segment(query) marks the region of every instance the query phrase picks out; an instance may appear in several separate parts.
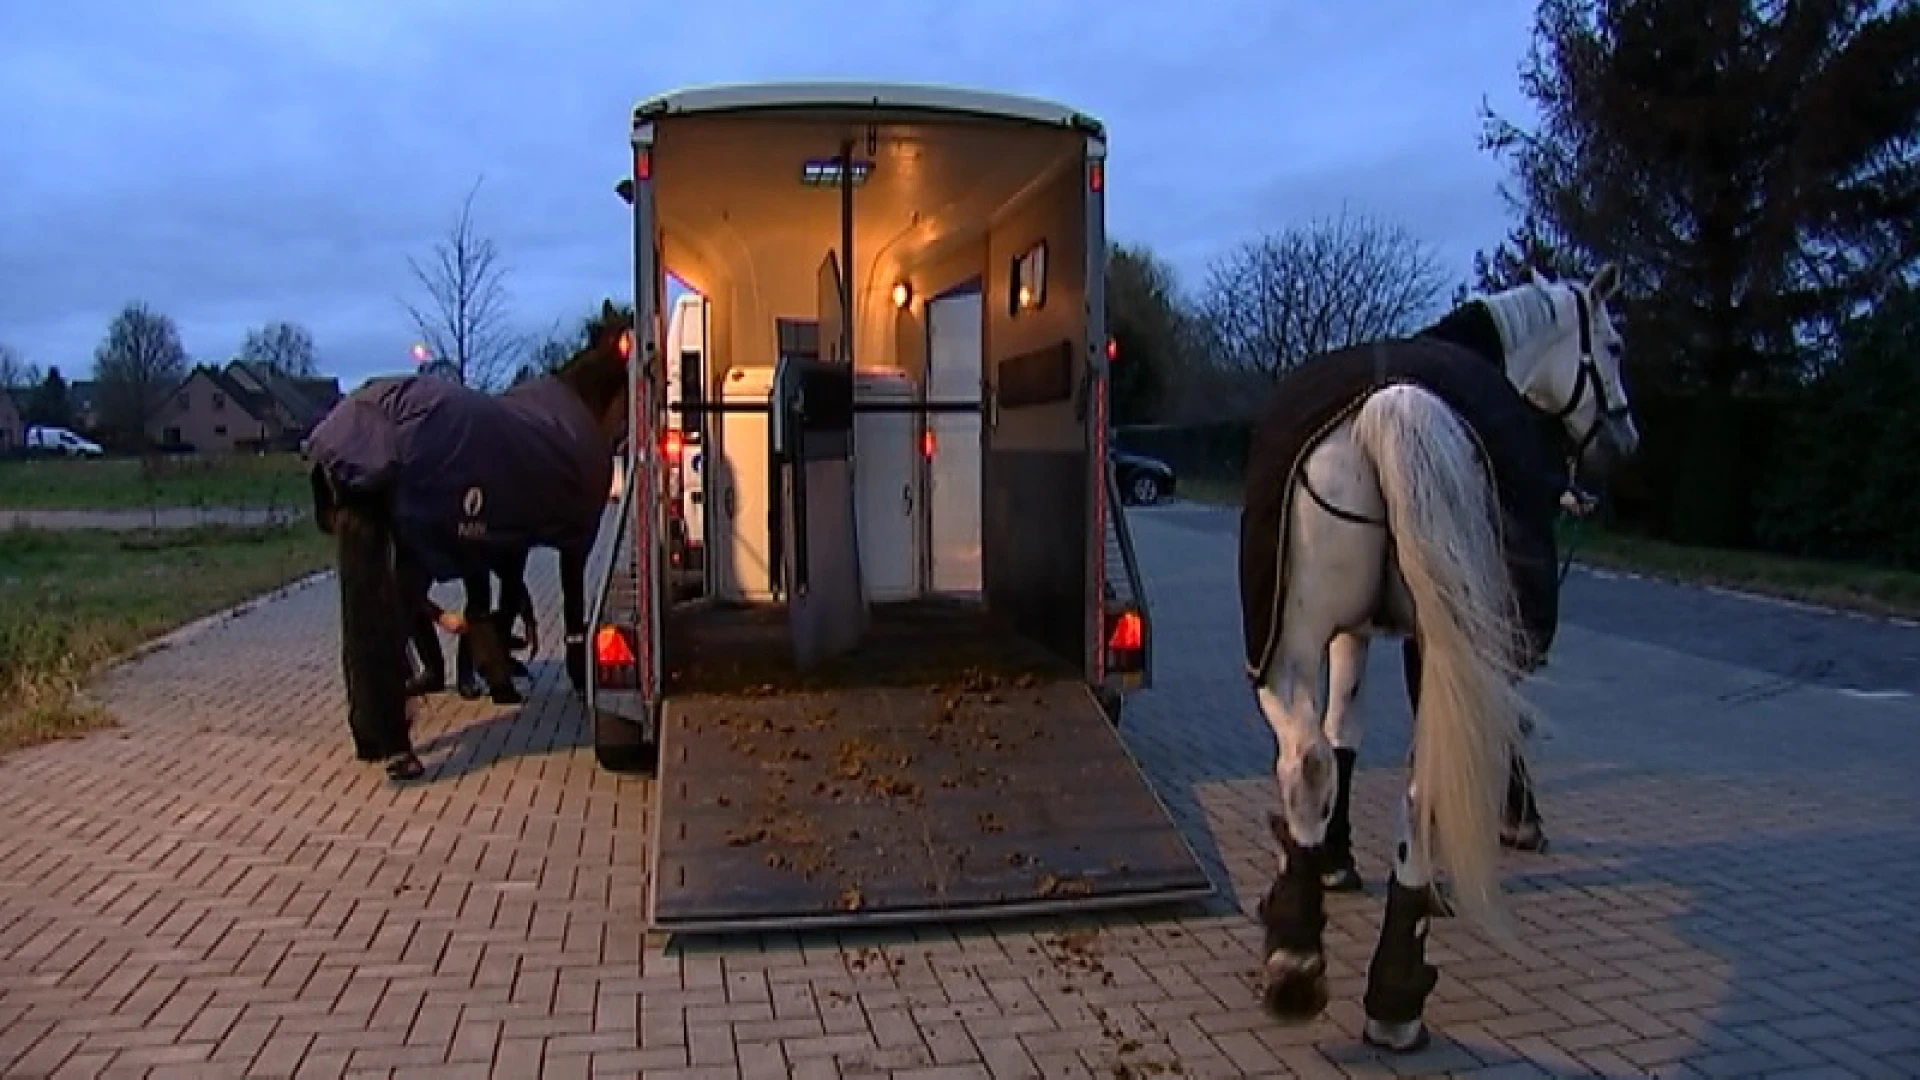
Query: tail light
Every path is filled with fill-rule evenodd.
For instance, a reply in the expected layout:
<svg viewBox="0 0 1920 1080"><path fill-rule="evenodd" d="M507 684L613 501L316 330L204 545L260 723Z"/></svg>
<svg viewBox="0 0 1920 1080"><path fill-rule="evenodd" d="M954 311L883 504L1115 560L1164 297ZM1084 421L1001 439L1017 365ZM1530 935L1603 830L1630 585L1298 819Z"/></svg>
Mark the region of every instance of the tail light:
<svg viewBox="0 0 1920 1080"><path fill-rule="evenodd" d="M594 662L596 667L596 682L602 689L638 689L638 673L633 632L627 628L611 625L603 625L596 631L593 641Z"/></svg>
<svg viewBox="0 0 1920 1080"><path fill-rule="evenodd" d="M1109 615L1106 642L1107 670L1117 674L1143 673L1145 667L1146 625L1140 611L1127 609Z"/></svg>

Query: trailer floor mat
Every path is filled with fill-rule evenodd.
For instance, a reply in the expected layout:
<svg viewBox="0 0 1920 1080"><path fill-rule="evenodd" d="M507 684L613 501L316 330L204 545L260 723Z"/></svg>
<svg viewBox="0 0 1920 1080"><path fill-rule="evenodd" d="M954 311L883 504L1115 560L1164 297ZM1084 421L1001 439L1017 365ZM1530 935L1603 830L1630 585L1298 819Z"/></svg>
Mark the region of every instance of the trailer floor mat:
<svg viewBox="0 0 1920 1080"><path fill-rule="evenodd" d="M1211 895L1211 881L1086 687L1082 683L972 673L953 686L672 698L664 712L649 912L653 930L720 932L956 920L1168 902Z"/></svg>

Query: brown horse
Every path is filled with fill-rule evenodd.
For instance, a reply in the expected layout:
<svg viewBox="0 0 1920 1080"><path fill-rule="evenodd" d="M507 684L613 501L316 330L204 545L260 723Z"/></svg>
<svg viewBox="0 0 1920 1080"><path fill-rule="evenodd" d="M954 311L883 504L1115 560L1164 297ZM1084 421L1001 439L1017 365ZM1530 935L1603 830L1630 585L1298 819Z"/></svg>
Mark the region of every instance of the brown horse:
<svg viewBox="0 0 1920 1080"><path fill-rule="evenodd" d="M490 685L511 687L506 648L491 613L489 576L501 562L540 546L557 548L560 556L568 674L576 690L584 690L586 668L585 569L610 490L612 451L627 423L632 322L607 303L587 345L553 373L492 396L430 375L370 382L337 405L307 440L317 523L336 539L341 601L342 656L356 757L383 762L394 779L414 779L424 771L411 746L406 645L411 615L431 582L460 580L467 589L465 638Z"/></svg>

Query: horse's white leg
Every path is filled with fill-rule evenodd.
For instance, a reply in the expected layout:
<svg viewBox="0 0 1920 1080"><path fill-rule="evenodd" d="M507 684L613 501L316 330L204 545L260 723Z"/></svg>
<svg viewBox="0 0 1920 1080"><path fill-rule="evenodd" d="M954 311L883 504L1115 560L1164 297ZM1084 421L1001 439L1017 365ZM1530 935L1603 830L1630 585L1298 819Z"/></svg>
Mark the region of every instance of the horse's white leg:
<svg viewBox="0 0 1920 1080"><path fill-rule="evenodd" d="M1336 892L1359 892L1364 886L1352 853L1350 804L1354 772L1364 729L1357 702L1363 683L1369 641L1361 632L1339 632L1331 641L1328 652L1329 668L1327 708L1323 728L1334 750L1338 787L1320 858L1320 873L1325 889Z"/></svg>
<svg viewBox="0 0 1920 1080"><path fill-rule="evenodd" d="M1326 1006L1327 988L1321 941L1325 923L1323 887L1318 871L1318 851L1333 813L1339 780L1335 757L1322 725L1327 703L1327 656L1329 643L1340 631L1361 626L1375 606L1385 563L1385 534L1379 528L1329 514L1302 490L1292 500L1285 602L1278 648L1256 698L1277 739L1276 778L1281 809L1269 821L1281 852L1280 873L1260 907L1266 934L1267 1005L1287 1019L1310 1019ZM1366 517L1378 518L1382 502L1368 463L1341 430L1308 457L1305 472L1315 490L1335 506Z"/></svg>
<svg viewBox="0 0 1920 1080"><path fill-rule="evenodd" d="M1422 1019L1424 1002L1437 983L1438 970L1425 961L1425 945L1435 904L1431 883L1432 873L1416 837L1419 791L1411 780L1400 806L1401 811L1385 918L1368 972L1363 1039L1370 1044L1401 1052L1418 1050L1426 1045L1430 1038Z"/></svg>

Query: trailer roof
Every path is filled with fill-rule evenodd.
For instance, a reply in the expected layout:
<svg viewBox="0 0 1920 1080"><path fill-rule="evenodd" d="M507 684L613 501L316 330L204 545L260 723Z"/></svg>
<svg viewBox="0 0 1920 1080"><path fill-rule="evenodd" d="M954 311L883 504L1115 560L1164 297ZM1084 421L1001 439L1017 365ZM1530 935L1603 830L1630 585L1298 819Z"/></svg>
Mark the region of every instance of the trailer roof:
<svg viewBox="0 0 1920 1080"><path fill-rule="evenodd" d="M633 109L636 122L664 115L803 109L869 108L954 113L1080 129L1096 135L1104 135L1103 125L1096 118L1064 105L1034 98L977 90L909 83L797 82L773 82L684 88L644 100Z"/></svg>

